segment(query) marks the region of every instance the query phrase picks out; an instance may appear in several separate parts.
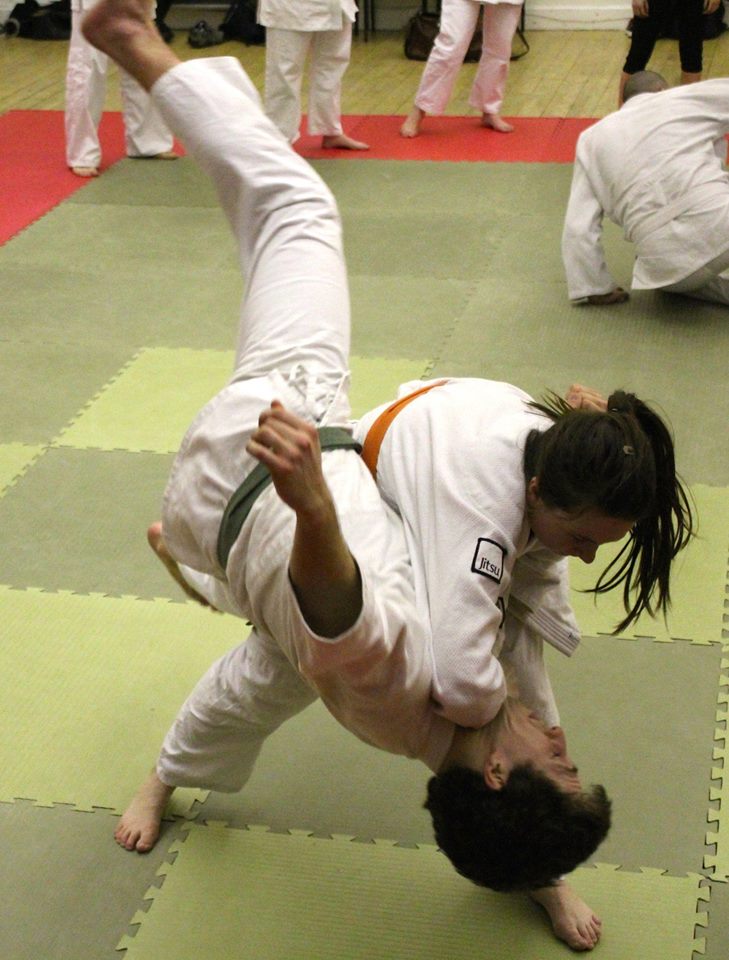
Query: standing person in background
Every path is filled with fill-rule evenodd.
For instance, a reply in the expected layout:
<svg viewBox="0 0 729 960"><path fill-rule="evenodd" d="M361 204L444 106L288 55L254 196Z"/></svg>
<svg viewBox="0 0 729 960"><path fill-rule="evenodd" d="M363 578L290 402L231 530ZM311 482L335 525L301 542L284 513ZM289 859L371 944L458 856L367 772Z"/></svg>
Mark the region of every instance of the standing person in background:
<svg viewBox="0 0 729 960"><path fill-rule="evenodd" d="M266 113L291 144L298 139L301 116L301 88L306 59L310 57L308 128L309 134L322 135L322 148L368 150L368 144L349 137L343 131L341 123L341 82L350 60L352 27L358 9L354 0L259 0L258 22L266 27L265 87L264 108Z"/></svg>
<svg viewBox="0 0 729 960"><path fill-rule="evenodd" d="M425 67L413 106L400 130L402 137L413 138L419 134L422 120L426 114L442 114L450 98L457 74L463 63L478 20L479 11L483 8L483 39L481 56L468 103L481 112L483 125L503 133L513 132L513 126L502 118L500 114L511 55L512 40L522 12L523 0L443 0L440 21L440 30Z"/></svg>
<svg viewBox="0 0 729 960"><path fill-rule="evenodd" d="M620 79L618 105L622 106L625 84L630 76L646 69L661 31L673 15L677 15L681 69L681 84L687 84L702 81L703 16L715 12L719 5L719 0L679 0L675 3L670 0L632 0L633 17L632 22L631 44Z"/></svg>
<svg viewBox="0 0 729 960"><path fill-rule="evenodd" d="M72 22L66 77L65 132L67 166L79 177L93 177L98 176L101 156L98 128L103 108L109 59L106 55L87 42L82 33L80 26L83 16L94 4L96 0L71 0ZM173 149L173 138L146 92L122 69L120 75L126 152L129 157L140 158L177 159Z"/></svg>

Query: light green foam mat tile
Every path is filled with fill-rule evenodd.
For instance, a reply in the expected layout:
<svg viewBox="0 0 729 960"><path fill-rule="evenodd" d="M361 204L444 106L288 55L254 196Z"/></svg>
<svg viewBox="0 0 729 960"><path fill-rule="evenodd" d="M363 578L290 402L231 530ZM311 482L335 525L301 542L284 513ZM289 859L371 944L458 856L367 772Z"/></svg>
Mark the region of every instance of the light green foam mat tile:
<svg viewBox="0 0 729 960"><path fill-rule="evenodd" d="M42 451L44 447L15 443L0 444L0 496L4 492L5 488L11 484Z"/></svg>
<svg viewBox="0 0 729 960"><path fill-rule="evenodd" d="M120 373L59 438L59 445L71 447L168 453L177 451L185 431L200 408L225 385L231 374L234 353L225 351L155 348L142 350ZM401 382L422 377L426 371L429 361L353 357L351 361L352 379L351 401L355 416L369 408L394 397L395 390Z"/></svg>
<svg viewBox="0 0 729 960"><path fill-rule="evenodd" d="M173 604L169 602L22 591L0 587L0 614L3 624L3 641L0 647L0 709L5 730L0 744L1 800L28 798L43 804L70 803L82 810L98 806L121 812L155 761L160 744L180 705L212 661L245 638L246 629L241 619L212 614L193 603ZM186 813L202 791L185 790L173 801L175 813Z"/></svg>
<svg viewBox="0 0 729 960"><path fill-rule="evenodd" d="M717 488L698 485L691 488L698 518L698 535L675 560L671 586L672 604L666 625L662 617L653 618L643 615L623 633L627 636L647 636L666 641L674 638L687 639L697 643L721 642L729 555L729 488ZM601 571L619 550L614 544L601 547L595 562L588 566L575 559L570 562L572 601L582 632L587 634L610 633L624 614L619 589L598 597L577 592L592 587Z"/></svg>
<svg viewBox="0 0 729 960"><path fill-rule="evenodd" d="M570 954L553 938L540 911L523 896L507 896L479 889L456 875L445 858L432 847L405 850L385 841L364 845L341 838L320 839L298 834L274 834L259 830L237 831L219 825L191 826L187 839L177 845L178 857L167 869L163 887L149 890L153 902L148 913L138 912L131 922L141 924L136 936L123 938L119 946L127 949L127 960L194 960L227 960L234 956L243 960L399 960L456 957L460 960L553 960ZM705 922L704 902L709 893L700 888L698 874L674 879L652 869L634 875L604 866L576 871L573 885L603 918L605 932L599 948L602 960L622 960L635 955L644 960L688 960L703 943L694 936L695 924Z"/></svg>
<svg viewBox="0 0 729 960"><path fill-rule="evenodd" d="M118 449L164 453L176 452L188 426L198 411L229 379L232 368L233 354L228 351L153 348L142 350L80 415L76 421L59 438L59 444L80 448Z"/></svg>
<svg viewBox="0 0 729 960"><path fill-rule="evenodd" d="M719 802L719 806L710 810L708 816L710 828L706 838L706 843L715 845L715 851L705 857L705 866L711 870L713 877L722 881L729 881L729 687L729 645L725 645L723 649L724 656L721 663L722 671L716 717L718 727L716 731L716 744L714 750L714 761L720 761L722 765L713 768L712 775L717 784L711 788L710 799Z"/></svg>

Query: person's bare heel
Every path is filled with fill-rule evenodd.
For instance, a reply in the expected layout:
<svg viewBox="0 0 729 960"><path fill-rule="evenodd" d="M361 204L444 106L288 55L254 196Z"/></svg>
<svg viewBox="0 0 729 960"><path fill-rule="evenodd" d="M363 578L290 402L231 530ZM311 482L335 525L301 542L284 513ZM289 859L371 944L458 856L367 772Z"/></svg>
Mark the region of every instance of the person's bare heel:
<svg viewBox="0 0 729 960"><path fill-rule="evenodd" d="M145 853L153 848L159 836L161 823L165 808L175 788L163 783L154 771L142 784L122 816L114 834L116 842L127 850Z"/></svg>
<svg viewBox="0 0 729 960"><path fill-rule="evenodd" d="M416 106L414 106L406 118L400 129L400 134L405 138L414 138L418 136L420 131L420 125L425 114L424 111Z"/></svg>
<svg viewBox="0 0 729 960"><path fill-rule="evenodd" d="M505 120L498 114L492 114L484 113L482 116L482 125L501 133L510 133L514 131L514 126Z"/></svg>

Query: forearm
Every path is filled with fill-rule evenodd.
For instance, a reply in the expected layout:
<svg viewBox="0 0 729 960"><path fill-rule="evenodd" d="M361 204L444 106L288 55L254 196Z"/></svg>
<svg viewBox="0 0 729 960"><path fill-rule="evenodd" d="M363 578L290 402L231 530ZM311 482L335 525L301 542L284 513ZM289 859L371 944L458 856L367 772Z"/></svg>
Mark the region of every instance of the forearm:
<svg viewBox="0 0 729 960"><path fill-rule="evenodd" d="M333 502L329 501L315 511L297 514L295 534L289 564L289 575L303 616L313 633L329 638L338 636L354 625L362 610L362 586L359 568L342 535Z"/></svg>

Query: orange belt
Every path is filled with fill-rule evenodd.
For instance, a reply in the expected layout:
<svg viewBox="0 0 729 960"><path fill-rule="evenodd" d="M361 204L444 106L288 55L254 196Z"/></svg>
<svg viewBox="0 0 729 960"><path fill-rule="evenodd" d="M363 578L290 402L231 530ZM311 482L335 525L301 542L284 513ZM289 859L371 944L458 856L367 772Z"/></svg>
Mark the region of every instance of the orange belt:
<svg viewBox="0 0 729 960"><path fill-rule="evenodd" d="M372 476L376 478L377 463L381 446L387 431L397 414L414 399L436 387L445 384L449 380L444 379L434 381L392 403L379 415L370 428L364 441L361 455Z"/></svg>

